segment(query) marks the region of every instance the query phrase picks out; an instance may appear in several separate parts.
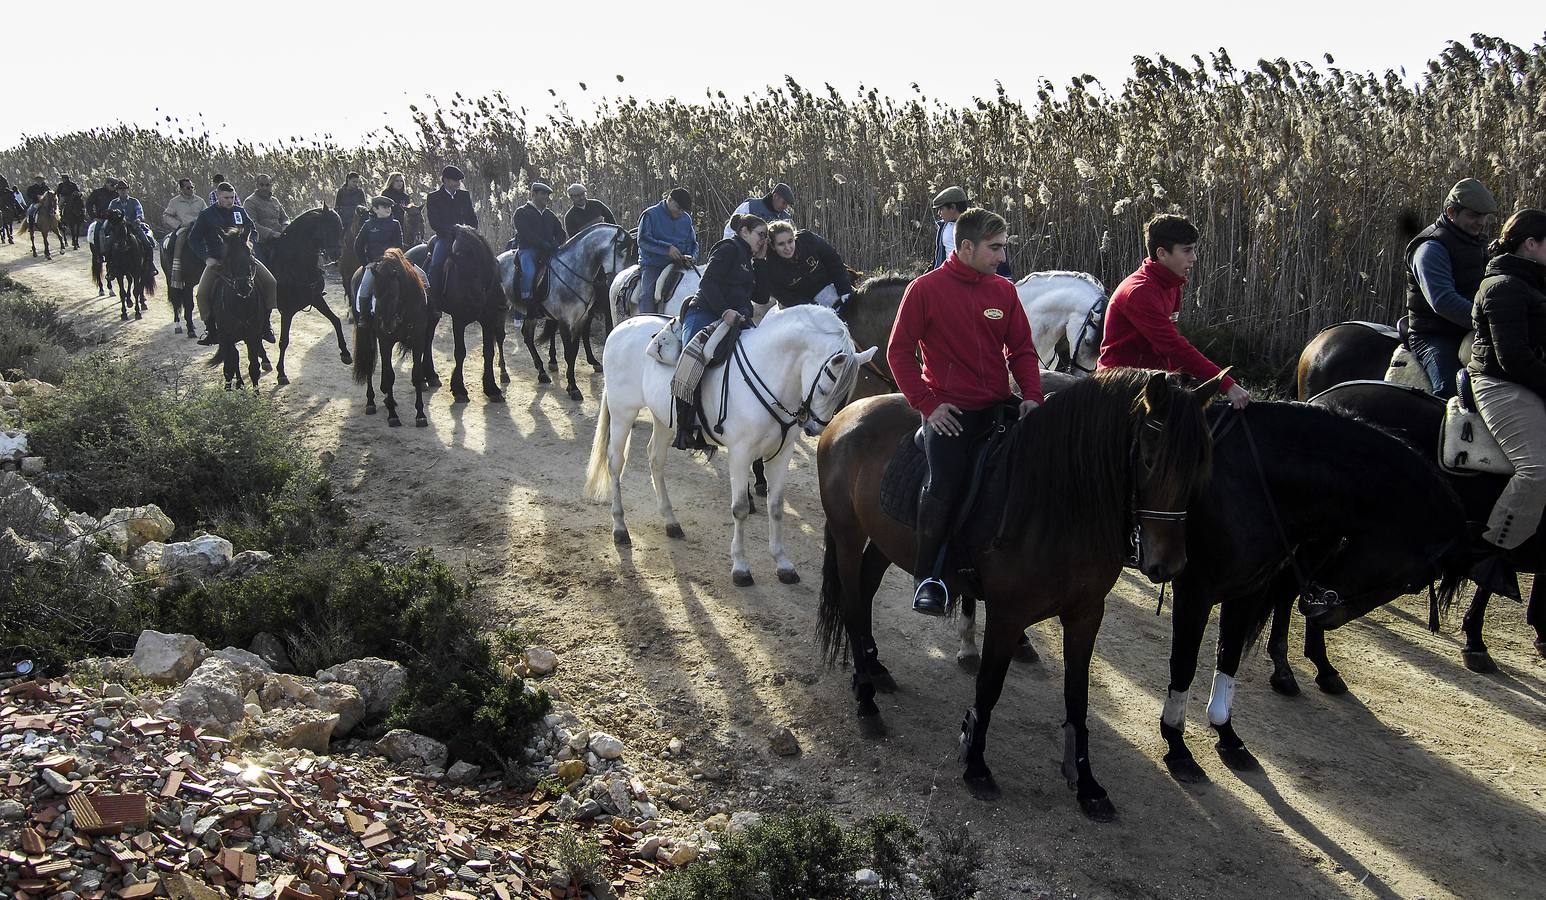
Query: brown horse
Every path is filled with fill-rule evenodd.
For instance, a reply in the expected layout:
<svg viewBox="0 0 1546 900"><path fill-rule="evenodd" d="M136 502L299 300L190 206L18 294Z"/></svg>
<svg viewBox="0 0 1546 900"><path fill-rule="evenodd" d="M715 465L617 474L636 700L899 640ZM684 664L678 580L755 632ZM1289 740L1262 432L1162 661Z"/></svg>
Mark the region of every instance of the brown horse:
<svg viewBox="0 0 1546 900"><path fill-rule="evenodd" d="M394 346L400 347L400 353L411 356L411 376L416 395L416 426L424 428L428 424L423 405L423 392L428 387L425 362L430 350L431 324L426 287L415 268L409 264L401 249L391 248L375 266L374 286L375 314L364 324L355 326L354 381L367 387L366 415L373 415L377 411L371 382L378 354L382 364L381 387L390 427L400 426L394 395L395 371L391 353ZM364 268L351 279L350 295L358 291Z"/></svg>
<svg viewBox="0 0 1546 900"><path fill-rule="evenodd" d="M411 203L403 206L404 214L401 224L403 235L403 247L411 248L423 242L425 229L423 210L420 205Z"/></svg>
<svg viewBox="0 0 1546 900"><path fill-rule="evenodd" d="M1027 626L1056 615L1063 625L1066 711L1064 772L1085 812L1100 821L1114 817L1114 805L1092 775L1088 757L1088 671L1106 597L1131 553L1137 565L1155 583L1173 578L1185 565L1185 508L1211 472L1211 441L1203 408L1218 391L1219 379L1188 389L1177 376L1117 368L1062 389L1012 427L1003 459L1008 474L982 495L1000 498L974 507L959 528L950 569L974 570L976 577L948 576L952 594L983 599L987 612L982 662L977 676L976 699L962 724L966 787L980 799L996 799L1001 792L984 760L987 728L1014 651ZM854 663L853 685L862 732L883 733L875 691L895 685L879 658L871 627L871 606L883 575L892 563L911 571L916 545L914 530L882 510L881 484L893 452L917 430L921 418L898 395L852 403L830 423L817 447L818 475L827 524L819 632L830 662L850 647Z"/></svg>
<svg viewBox="0 0 1546 900"><path fill-rule="evenodd" d="M65 249L66 240L61 229L58 198L53 190L48 190L39 199L36 210L26 227L31 239L32 257L37 258L36 237L40 229L45 241L44 259L52 259L49 239L52 234L59 237L62 253Z"/></svg>
<svg viewBox="0 0 1546 900"><path fill-rule="evenodd" d="M882 273L857 284L849 300L838 312L858 346L887 346L901 298L913 278L895 273ZM853 398L858 399L895 392L897 388L884 353L877 353L861 372Z"/></svg>

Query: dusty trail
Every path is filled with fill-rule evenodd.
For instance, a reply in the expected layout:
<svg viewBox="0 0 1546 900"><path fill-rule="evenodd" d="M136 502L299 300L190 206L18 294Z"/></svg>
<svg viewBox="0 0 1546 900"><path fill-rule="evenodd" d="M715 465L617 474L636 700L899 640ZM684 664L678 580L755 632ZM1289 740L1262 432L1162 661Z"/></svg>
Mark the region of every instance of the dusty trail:
<svg viewBox="0 0 1546 900"><path fill-rule="evenodd" d="M991 806L970 799L959 784L954 742L973 682L954 665L954 632L905 608L902 578L889 576L875 620L881 653L903 690L880 700L891 734L879 743L857 737L845 670L824 670L812 637L819 584L821 521L810 442L797 454L788 497L788 548L805 581L780 586L764 553L751 556L757 585L736 590L728 578L728 502L723 460L704 466L673 454L668 475L687 540L668 541L654 513L640 428L624 487L635 546L623 552L612 546L607 509L578 499L602 380L582 370L583 404L536 382L524 349L511 340L508 404L489 404L479 395L457 407L442 389L429 406L430 428L388 429L383 416L369 417L319 313L296 318L286 389L265 378L262 392L287 408L308 447L335 452L334 478L361 512L382 521L387 539L431 548L475 573L499 607L562 654L559 683L572 700L644 757L678 734L732 808L804 798L853 816L888 807L943 823L967 821L990 848L986 896L1209 897L1541 897L1546 883L1546 665L1532 649L1520 606L1495 602L1487 636L1502 672L1482 678L1459 666L1456 616L1437 637L1424 631L1425 601L1414 596L1331 635L1332 652L1353 691L1342 698L1315 693L1308 663L1294 656L1307 695L1289 700L1270 693L1266 656L1253 653L1242 666L1235 725L1263 764L1260 773L1236 775L1213 755L1202 723L1212 654L1195 680L1190 739L1212 783L1183 788L1165 773L1157 724L1166 680L1170 615L1155 616L1155 589L1126 575L1112 594L1092 676L1092 761L1119 810L1117 823L1100 827L1084 819L1059 777L1062 711L1059 639L1055 625L1037 626L1041 664L1013 666L987 750L1006 796ZM210 352L173 333L164 296L144 321L119 323L115 304L95 298L85 252L39 263L5 246L0 266L64 307L81 331L148 362L183 360L212 384L219 377L202 365ZM766 732L778 724L795 728L805 752L793 761L768 756ZM450 329L441 329L436 359L449 385ZM765 546L766 519L755 518L747 546ZM413 396L400 369L399 401Z"/></svg>

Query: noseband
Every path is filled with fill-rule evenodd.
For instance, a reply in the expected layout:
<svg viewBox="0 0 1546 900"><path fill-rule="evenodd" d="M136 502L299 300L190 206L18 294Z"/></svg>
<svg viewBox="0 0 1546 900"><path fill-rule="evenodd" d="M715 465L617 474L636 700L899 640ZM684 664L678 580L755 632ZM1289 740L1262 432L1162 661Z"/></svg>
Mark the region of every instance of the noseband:
<svg viewBox="0 0 1546 900"><path fill-rule="evenodd" d="M1099 333L1105 310L1109 299L1108 295L1103 294L1099 300L1088 310L1075 342L1070 351L1069 367L1086 375L1093 375L1095 370L1081 365L1079 361L1080 352L1090 335Z"/></svg>

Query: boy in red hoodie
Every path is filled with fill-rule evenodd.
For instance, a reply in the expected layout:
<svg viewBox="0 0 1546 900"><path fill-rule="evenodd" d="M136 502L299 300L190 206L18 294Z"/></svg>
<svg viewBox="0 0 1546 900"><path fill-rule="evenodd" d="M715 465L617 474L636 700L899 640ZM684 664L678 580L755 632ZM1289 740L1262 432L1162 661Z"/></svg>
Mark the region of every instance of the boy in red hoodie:
<svg viewBox="0 0 1546 900"><path fill-rule="evenodd" d="M1008 376L1012 372L1023 397L1018 410L1022 417L1042 401L1039 368L1030 326L1012 283L995 272L1006 257L1008 230L1004 218L980 207L964 212L956 222L956 247L942 266L912 281L903 295L886 356L896 382L909 404L925 417L924 448L929 470L918 511L914 610L939 617L949 610L949 594L942 580L943 551L962 491L966 488L972 446L991 423L995 408L1012 398Z"/></svg>
<svg viewBox="0 0 1546 900"><path fill-rule="evenodd" d="M1187 219L1176 215L1157 215L1144 226L1148 257L1136 272L1123 281L1111 296L1105 318L1104 334L1097 368L1136 367L1184 373L1205 382L1221 371L1179 333L1176 323L1180 312L1182 292L1197 258L1198 231ZM1250 393L1228 376L1221 382L1228 400L1235 409L1242 409L1251 401Z"/></svg>

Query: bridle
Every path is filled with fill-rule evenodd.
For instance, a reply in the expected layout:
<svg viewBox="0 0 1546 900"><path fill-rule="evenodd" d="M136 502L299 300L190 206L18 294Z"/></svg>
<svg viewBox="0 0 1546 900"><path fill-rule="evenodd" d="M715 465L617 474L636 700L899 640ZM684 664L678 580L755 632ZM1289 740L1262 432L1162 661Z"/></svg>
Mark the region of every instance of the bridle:
<svg viewBox="0 0 1546 900"><path fill-rule="evenodd" d="M1092 368L1086 368L1079 363L1080 351L1090 337L1099 333L1109 296L1103 293L1087 312L1074 343L1070 350L1069 367L1086 375L1093 375L1096 370Z"/></svg>
<svg viewBox="0 0 1546 900"><path fill-rule="evenodd" d="M771 456L777 456L785 446L790 430L797 426L804 428L811 422L824 429L830 422L832 417L823 418L816 413L814 406L817 392L825 378L832 382L831 395L851 391L857 379L859 367L851 348L834 351L823 361L820 372L813 380L797 409L790 410L761 376L747 356L743 346L738 340L733 349L731 359L755 398L780 428L780 441L778 449ZM719 419L714 428L715 433L722 433L722 427L728 412L730 361L724 365ZM838 373L832 372L832 361L843 354L849 355Z"/></svg>
<svg viewBox="0 0 1546 900"><path fill-rule="evenodd" d="M1143 526L1145 522L1161 522L1185 524L1187 517L1187 510L1163 510L1143 508L1139 504L1137 478L1132 481L1130 493L1131 527L1129 540L1130 554L1124 565L1133 568L1141 568L1143 560ZM1136 471L1140 464L1142 428L1148 428L1162 434L1166 424L1146 414L1140 429L1136 430L1130 446L1129 461L1130 470Z"/></svg>
<svg viewBox="0 0 1546 900"><path fill-rule="evenodd" d="M547 258L550 282L554 277L553 270L554 265L559 267L582 284L587 283L591 280L560 257L561 246L553 251ZM632 245L632 237L628 230L619 226L611 225L617 232L610 241L615 256L620 255L626 260L628 256L628 250Z"/></svg>

